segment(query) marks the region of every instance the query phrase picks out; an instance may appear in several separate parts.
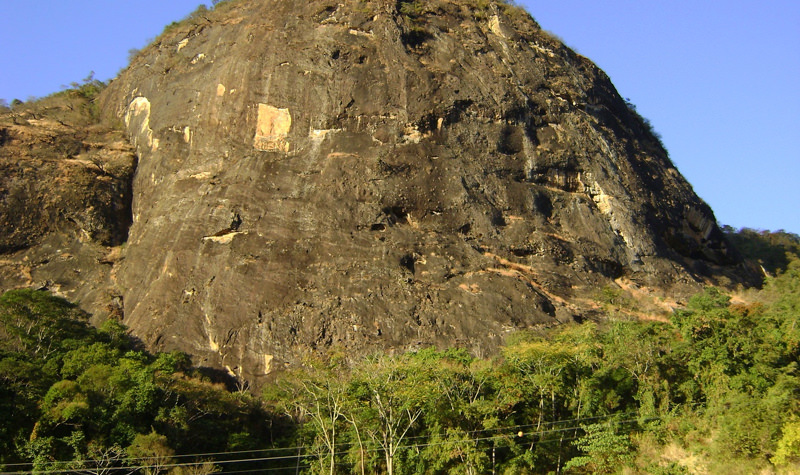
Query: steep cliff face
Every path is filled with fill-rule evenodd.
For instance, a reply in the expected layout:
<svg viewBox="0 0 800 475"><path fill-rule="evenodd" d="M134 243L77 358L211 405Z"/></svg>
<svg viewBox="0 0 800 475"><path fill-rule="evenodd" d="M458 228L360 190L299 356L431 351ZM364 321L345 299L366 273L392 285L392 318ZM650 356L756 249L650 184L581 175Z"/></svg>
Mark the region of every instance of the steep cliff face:
<svg viewBox="0 0 800 475"><path fill-rule="evenodd" d="M360 351L460 344L479 352L490 351L513 329L570 321L591 312L590 295L620 276L660 289L694 285L705 274L733 271L734 260L708 206L698 199L641 119L627 107L603 72L543 32L523 10L499 3L446 0L426 2L245 0L225 3L170 29L143 51L101 97L106 113L124 122L139 159L133 186L133 223L118 275L125 302L125 322L150 346L183 349L205 362L251 378L264 375L310 349L336 345Z"/></svg>

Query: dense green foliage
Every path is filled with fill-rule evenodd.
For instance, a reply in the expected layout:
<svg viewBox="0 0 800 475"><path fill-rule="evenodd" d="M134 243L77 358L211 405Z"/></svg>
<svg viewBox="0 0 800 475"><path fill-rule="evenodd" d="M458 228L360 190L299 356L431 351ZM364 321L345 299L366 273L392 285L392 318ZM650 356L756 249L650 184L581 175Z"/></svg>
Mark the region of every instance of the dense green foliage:
<svg viewBox="0 0 800 475"><path fill-rule="evenodd" d="M425 350L396 357L378 357L347 367L341 358L309 362L303 370L282 380L280 394L271 394L300 425L298 445L304 445L315 457L304 460L309 473L545 473L561 469L574 473L616 473L620 471L674 473L702 469L717 473L745 473L777 464L796 464L799 456L798 429L800 377L797 372L800 305L800 261L793 261L785 274L768 282L758 304L731 306L728 296L713 288L691 299L686 309L676 313L670 322L613 321L564 327L542 334L517 334L503 350L502 359L478 360L459 350ZM701 462L691 462L660 455L670 443Z"/></svg>
<svg viewBox="0 0 800 475"><path fill-rule="evenodd" d="M203 453L248 449L255 440L262 448L271 441L268 425L271 421L257 400L245 393L232 393L191 367L188 355L173 352L154 355L137 349L118 322L108 321L98 329L87 324L87 315L68 302L41 291L15 290L0 296L0 414L0 465L32 462L33 469L97 469L126 465L150 465L155 460L170 460L173 453ZM73 461L99 460L103 467L91 467L98 464ZM28 470L32 465L11 465L6 468L23 467Z"/></svg>
<svg viewBox="0 0 800 475"><path fill-rule="evenodd" d="M301 368L286 373L266 388L261 400L208 381L179 353L149 354L134 348L121 325L111 320L97 330L85 324L86 316L69 303L42 292L17 290L0 297L0 404L5 418L0 419L0 461L7 464L31 462L36 469L68 467L101 474L100 466L132 466L144 473L234 471L270 467L277 473L451 473L717 473L792 473L800 469L800 324L800 260L792 259L781 274L769 279L752 304L731 304L728 296L713 287L694 297L667 322L617 319L512 335L498 358L479 359L460 349L425 350L393 356L379 355L357 361L338 351L307 360Z"/></svg>
<svg viewBox="0 0 800 475"><path fill-rule="evenodd" d="M723 226L722 229L728 239L743 255L747 259L763 267L765 271L773 275L779 271L785 270L791 258L800 258L800 235L782 231L762 231L746 228L736 230L728 226Z"/></svg>

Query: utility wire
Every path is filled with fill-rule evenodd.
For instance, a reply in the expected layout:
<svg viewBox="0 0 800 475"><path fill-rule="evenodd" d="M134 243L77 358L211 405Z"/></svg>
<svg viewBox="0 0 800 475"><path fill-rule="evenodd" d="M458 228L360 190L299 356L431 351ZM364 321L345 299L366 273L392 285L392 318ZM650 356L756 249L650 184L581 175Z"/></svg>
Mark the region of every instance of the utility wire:
<svg viewBox="0 0 800 475"><path fill-rule="evenodd" d="M104 471L138 470L158 467L167 468L197 466L209 463L216 465L223 465L239 463L276 461L281 460L294 460L310 458L317 458L316 454L293 455L212 461L207 460L193 462L115 467L102 467ZM494 431L507 431L545 425L553 426L559 423L601 419L609 419L623 415L631 415L637 412L628 413L551 421L540 424L530 424L471 431L463 434L473 434ZM421 444L415 444L403 445L403 448L422 448L453 444L475 443L480 441L509 439L509 433L487 437L444 441ZM299 447L264 449L195 454L188 454L165 457L170 459L192 457L205 457L217 455L230 455L274 451L285 451L297 449L307 449L306 445ZM581 425L570 427L527 432L520 431L515 434L510 434L511 439L518 438L528 435L543 435L582 429ZM0 475L58 474L75 472L75 468L71 469L0 472ZM82 460L80 461L58 461L53 463L74 464L82 464L104 462L100 460ZM119 459L118 462L152 459L154 457L141 457L139 458ZM615 424L621 424L639 421L639 418L615 421ZM367 453L384 451L379 447L373 447L363 451ZM334 447L354 446L350 443L334 444ZM417 436L406 440L429 438L429 436ZM333 456L347 454L347 451L334 452ZM31 464L7 464L7 466L32 465ZM652 417L647 420L655 420L660 418ZM562 440L573 440L580 437ZM541 442L555 442L551 441L538 441Z"/></svg>
<svg viewBox="0 0 800 475"><path fill-rule="evenodd" d="M538 426L551 426L562 423L568 422L585 421L601 419L609 419L615 417L622 417L637 414L637 412L633 411L625 413L568 419L553 421L542 422L541 424L529 424L510 426L505 426L467 431L462 434L475 434L487 432L505 431L523 429ZM293 451L306 448L306 446L296 446L294 447L271 448L265 449L257 449L237 451L214 452L176 455L168 457L172 459L210 457L226 455L237 455L250 453L254 454L259 453L286 451ZM56 461L52 463L94 463L103 462L103 460L91 459L83 460L68 460ZM124 457L116 460L119 462L134 462L149 459L153 457ZM24 466L33 465L29 462L25 463L4 464L5 467ZM430 436L424 435L409 437L403 439L405 440L426 439ZM17 472L0 472L0 475L4 475ZM347 443L343 443L334 445L338 446L351 445Z"/></svg>
<svg viewBox="0 0 800 475"><path fill-rule="evenodd" d="M193 458L227 455L234 455L250 453L274 452L281 451L291 451L304 448L302 445L295 447L275 448L246 450L238 451L214 452L190 454L173 455L168 458L177 459L195 457ZM84 463L97 462L101 462L104 460L92 459L86 459L84 460L71 460L55 461L52 463L69 463L80 462ZM122 462L132 462L149 459L153 457L126 457L115 460ZM20 463L4 464L5 467L22 466L33 465L29 462L24 463ZM4 475L8 472L0 472L0 475Z"/></svg>

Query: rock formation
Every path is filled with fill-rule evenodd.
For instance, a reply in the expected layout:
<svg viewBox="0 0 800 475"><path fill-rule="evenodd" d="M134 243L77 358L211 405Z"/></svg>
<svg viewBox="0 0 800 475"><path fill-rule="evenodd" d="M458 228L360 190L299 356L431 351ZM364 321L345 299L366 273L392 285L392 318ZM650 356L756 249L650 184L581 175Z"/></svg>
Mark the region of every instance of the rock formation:
<svg viewBox="0 0 800 475"><path fill-rule="evenodd" d="M101 96L101 106L108 119L123 124L138 157L133 189L132 226L115 270L126 322L138 337L155 349L181 349L195 356L198 364L223 367L235 375L256 379L296 360L306 352L337 345L353 352L459 345L488 354L513 330L580 320L592 314L597 290L622 277L641 286L684 291L715 275L739 280L736 255L728 246L709 207L693 193L645 122L621 99L605 73L546 33L522 9L495 1L238 0L225 2L173 26L139 54Z"/></svg>
<svg viewBox="0 0 800 475"><path fill-rule="evenodd" d="M130 223L131 183L135 166L135 154L122 131L97 124L90 101L76 90L59 93L33 104L16 107L14 111L0 111L0 292L15 287L45 288L80 303L88 310L97 314L97 322L112 314L121 314L121 296L113 283L112 266L120 254L121 244L126 240ZM87 83L86 88L97 87Z"/></svg>

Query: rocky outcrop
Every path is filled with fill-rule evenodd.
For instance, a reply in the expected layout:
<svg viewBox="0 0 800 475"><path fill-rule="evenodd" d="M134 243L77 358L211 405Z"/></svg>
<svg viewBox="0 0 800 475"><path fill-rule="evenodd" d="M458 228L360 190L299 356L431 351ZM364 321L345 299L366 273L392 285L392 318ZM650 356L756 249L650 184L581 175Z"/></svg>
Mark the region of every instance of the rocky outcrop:
<svg viewBox="0 0 800 475"><path fill-rule="evenodd" d="M591 308L576 303L619 276L660 288L692 284L736 261L715 223L711 210L694 194L643 121L621 99L604 73L545 33L520 9L497 2L435 1L317 2L245 1L225 3L170 30L140 54L103 97L107 112L124 120L140 159L134 185L133 226L119 276L125 295L126 322L151 346L182 349L240 375L261 376L308 350L336 345L359 351L380 347L400 350L427 345L465 345L477 352L491 352L509 330L581 319Z"/></svg>
<svg viewBox="0 0 800 475"><path fill-rule="evenodd" d="M114 278L124 303L124 322L152 349L184 349L200 364L223 367L235 375L257 380L308 353L336 345L354 353L461 344L480 354L492 353L508 332L592 317L597 290L624 276L626 284L678 292L694 290L705 280L721 276L740 281L737 259L717 227L713 214L676 170L644 121L621 99L603 72L547 34L522 9L493 1L439 0L429 1L225 1L169 29L139 55L100 97L104 115L124 128L138 156L127 245L116 250L104 280ZM105 226L106 208L71 206L60 215L86 244L115 244L126 227ZM19 225L6 238L8 248L29 246L15 237L37 234ZM72 166L101 184L104 174L80 161ZM43 201L60 196L55 187Z"/></svg>
<svg viewBox="0 0 800 475"><path fill-rule="evenodd" d="M110 314L121 314L121 298L112 280L112 265L120 255L119 248L127 238L130 223L131 183L135 166L135 155L122 131L99 125L93 116L90 101L75 89L57 94L34 103L17 106L14 111L0 111L0 244L0 290L21 287L47 288L82 305L100 321Z"/></svg>

